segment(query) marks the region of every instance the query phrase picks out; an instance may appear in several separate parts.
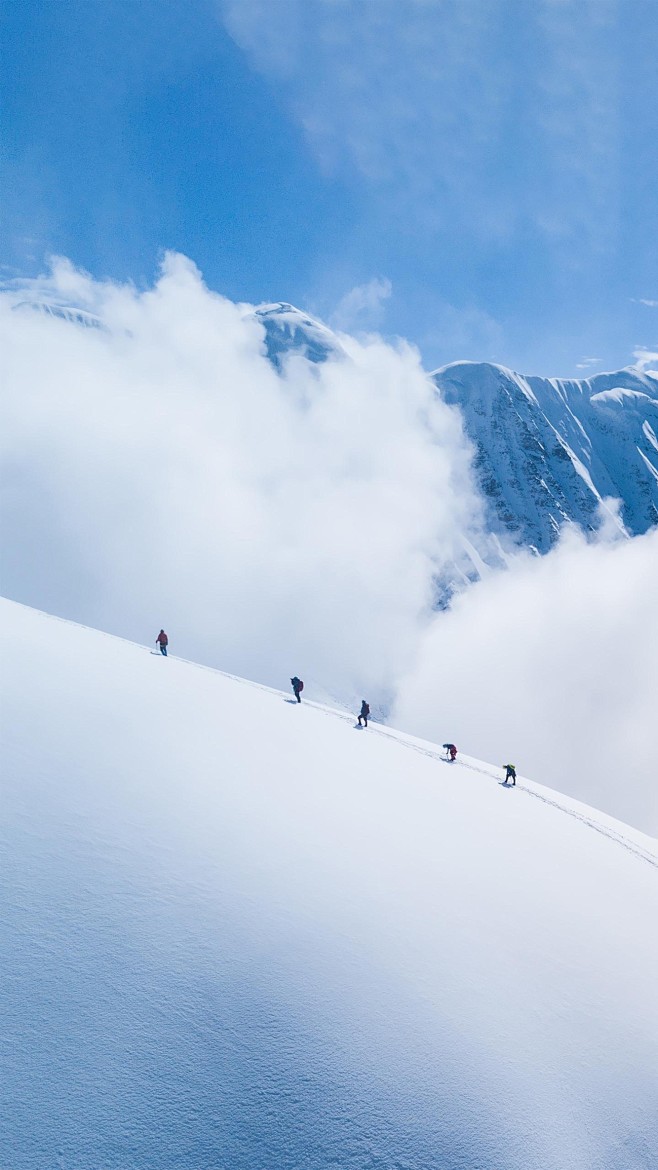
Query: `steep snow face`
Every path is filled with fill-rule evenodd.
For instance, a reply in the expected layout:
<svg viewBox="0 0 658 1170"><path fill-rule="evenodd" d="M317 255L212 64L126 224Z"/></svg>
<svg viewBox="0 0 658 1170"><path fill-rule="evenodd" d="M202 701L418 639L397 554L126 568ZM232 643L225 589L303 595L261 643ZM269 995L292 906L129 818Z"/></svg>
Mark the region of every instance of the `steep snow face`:
<svg viewBox="0 0 658 1170"><path fill-rule="evenodd" d="M643 533L658 521L658 376L629 369L580 381L525 377L496 365L458 362L435 372L432 376L445 400L461 408L465 428L476 449L475 465L481 487L488 500L491 527L499 533L511 533L518 541L545 553L555 541L561 525L568 520L589 531L599 523L601 501L610 497L621 500L621 523L629 534Z"/></svg>
<svg viewBox="0 0 658 1170"><path fill-rule="evenodd" d="M435 746L376 725L358 731L353 716L263 688L2 601L0 606L3 767L1 970L3 992L1 1165L16 1170L101 1170L334 1169L481 1170L652 1170L658 1163L657 1061L658 859L649 839L584 806L520 778L517 790L500 787L500 771L463 756L450 766Z"/></svg>
<svg viewBox="0 0 658 1170"><path fill-rule="evenodd" d="M315 363L322 363L331 357L344 356L344 351L334 333L321 323L287 303L280 303L259 306L255 311L254 315L265 328L265 341L267 356L277 369L281 368L284 358L291 354L301 356Z"/></svg>

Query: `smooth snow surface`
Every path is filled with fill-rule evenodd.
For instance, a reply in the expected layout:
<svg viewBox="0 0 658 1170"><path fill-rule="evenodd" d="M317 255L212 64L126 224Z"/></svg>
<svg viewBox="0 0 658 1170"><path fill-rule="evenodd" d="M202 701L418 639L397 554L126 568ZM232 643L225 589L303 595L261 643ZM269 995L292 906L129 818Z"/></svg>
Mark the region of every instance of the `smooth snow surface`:
<svg viewBox="0 0 658 1170"><path fill-rule="evenodd" d="M554 1170L654 1170L658 1163L658 859L647 838L592 810L522 779L517 791L501 787L499 770L468 759L447 765L436 747L377 726L358 731L351 717L145 649L2 601L3 903L0 932L3 998L0 1157L1 1170ZM282 662L282 685L297 664Z"/></svg>

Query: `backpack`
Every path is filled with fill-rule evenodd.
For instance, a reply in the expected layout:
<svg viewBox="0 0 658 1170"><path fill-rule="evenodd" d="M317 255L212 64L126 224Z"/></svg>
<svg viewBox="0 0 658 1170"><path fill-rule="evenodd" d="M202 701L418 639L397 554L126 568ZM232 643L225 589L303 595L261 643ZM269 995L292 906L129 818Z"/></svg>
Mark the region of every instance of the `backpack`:
<svg viewBox="0 0 658 1170"><path fill-rule="evenodd" d="M304 688L304 684L302 680L297 680L297 689L300 693Z"/></svg>
<svg viewBox="0 0 658 1170"><path fill-rule="evenodd" d="M365 716L369 716L370 714L370 709L369 704L365 703L363 706L363 715Z"/></svg>

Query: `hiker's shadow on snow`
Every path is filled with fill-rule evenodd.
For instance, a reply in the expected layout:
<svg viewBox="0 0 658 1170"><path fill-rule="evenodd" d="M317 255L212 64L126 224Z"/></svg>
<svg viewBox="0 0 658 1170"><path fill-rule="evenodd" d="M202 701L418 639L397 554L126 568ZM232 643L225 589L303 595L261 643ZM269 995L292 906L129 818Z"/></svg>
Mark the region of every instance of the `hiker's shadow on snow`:
<svg viewBox="0 0 658 1170"><path fill-rule="evenodd" d="M365 730L364 726L360 724L358 722L353 725L354 729L359 730Z"/></svg>
<svg viewBox="0 0 658 1170"><path fill-rule="evenodd" d="M288 698L284 699L285 703L297 706L297 705L301 705L293 698Z"/></svg>

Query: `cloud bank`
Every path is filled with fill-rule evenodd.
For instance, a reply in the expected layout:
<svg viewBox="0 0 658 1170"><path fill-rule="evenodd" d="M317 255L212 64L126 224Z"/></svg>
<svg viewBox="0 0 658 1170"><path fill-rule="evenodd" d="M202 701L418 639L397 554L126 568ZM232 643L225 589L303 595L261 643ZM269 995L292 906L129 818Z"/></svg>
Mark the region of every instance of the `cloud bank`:
<svg viewBox="0 0 658 1170"><path fill-rule="evenodd" d="M539 559L520 553L507 572L493 574L457 598L451 611L436 616L425 635L416 665L400 688L394 719L398 725L441 742L449 738L469 754L498 763L514 762L522 774L602 808L654 835L658 835L658 799L655 738L658 697L658 622L656 618L656 582L658 578L658 528L631 540L618 540L611 525L591 544L575 530L566 530L556 550Z"/></svg>
<svg viewBox="0 0 658 1170"><path fill-rule="evenodd" d="M4 397L0 447L2 471L2 593L26 603L148 644L164 625L175 653L284 688L293 672L305 679L309 697L391 704L396 725L495 762L514 761L521 773L582 798L653 833L658 832L655 786L655 712L658 693L658 636L655 615L658 532L620 542L612 524L592 544L573 531L544 559L521 554L457 598L449 612L432 613L436 582L460 556L465 536L477 543L482 513L458 413L438 400L413 348L341 334L342 357L316 365L291 355L278 373L265 357L264 330L251 310L207 290L196 267L182 256L168 255L155 287L144 290L95 281L61 260L47 277L0 294L0 348ZM15 307L18 301L76 304L103 328Z"/></svg>
<svg viewBox="0 0 658 1170"><path fill-rule="evenodd" d="M249 310L207 290L192 262L169 254L155 288L145 290L94 281L62 260L50 275L0 297L0 341L7 389L2 442L4 548L2 589L9 597L146 642L165 626L174 652L280 686L294 673L338 696L390 696L397 673L408 665L433 596L434 579L460 548L461 534L478 522L479 503L470 479L469 456L458 414L438 400L411 347L341 336L347 358L315 365L293 356L279 375L264 356L264 330ZM105 328L91 329L26 309L12 311L16 301L42 298L75 304L98 316Z"/></svg>

